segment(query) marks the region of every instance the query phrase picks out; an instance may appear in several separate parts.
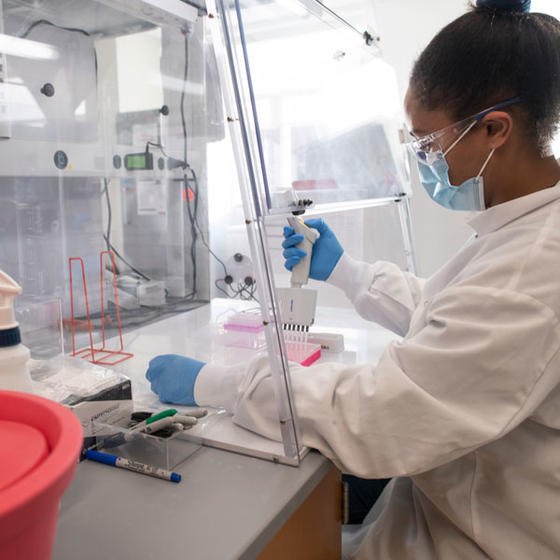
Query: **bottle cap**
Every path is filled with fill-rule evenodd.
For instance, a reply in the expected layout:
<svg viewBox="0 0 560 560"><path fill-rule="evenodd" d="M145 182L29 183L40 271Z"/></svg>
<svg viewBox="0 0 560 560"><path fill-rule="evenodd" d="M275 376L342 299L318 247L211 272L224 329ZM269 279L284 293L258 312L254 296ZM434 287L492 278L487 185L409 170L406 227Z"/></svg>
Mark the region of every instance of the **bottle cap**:
<svg viewBox="0 0 560 560"><path fill-rule="evenodd" d="M21 343L21 335L19 327L15 327L13 328L0 330L0 348L7 347L15 346Z"/></svg>
<svg viewBox="0 0 560 560"><path fill-rule="evenodd" d="M7 274L0 270L0 331L13 329L18 327L18 323L15 319L14 308L14 298L22 292L21 287Z"/></svg>

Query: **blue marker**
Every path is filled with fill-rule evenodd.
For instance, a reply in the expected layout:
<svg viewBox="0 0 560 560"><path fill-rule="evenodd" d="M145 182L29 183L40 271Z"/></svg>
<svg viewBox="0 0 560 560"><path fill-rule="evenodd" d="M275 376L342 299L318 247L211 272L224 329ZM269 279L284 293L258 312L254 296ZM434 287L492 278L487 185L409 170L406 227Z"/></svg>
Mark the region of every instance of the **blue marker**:
<svg viewBox="0 0 560 560"><path fill-rule="evenodd" d="M154 477L178 483L181 481L181 475L173 472L135 461L104 453L92 450L88 450L85 454L85 458L109 465Z"/></svg>

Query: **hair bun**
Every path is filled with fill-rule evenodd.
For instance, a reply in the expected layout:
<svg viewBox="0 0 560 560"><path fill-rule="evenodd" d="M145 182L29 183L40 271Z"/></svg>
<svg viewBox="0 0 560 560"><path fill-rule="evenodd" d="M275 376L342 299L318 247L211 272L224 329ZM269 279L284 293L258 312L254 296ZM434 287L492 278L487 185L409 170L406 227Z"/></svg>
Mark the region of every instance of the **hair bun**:
<svg viewBox="0 0 560 560"><path fill-rule="evenodd" d="M531 0L476 0L476 7L483 7L497 10L519 12L526 13L530 12L531 4Z"/></svg>

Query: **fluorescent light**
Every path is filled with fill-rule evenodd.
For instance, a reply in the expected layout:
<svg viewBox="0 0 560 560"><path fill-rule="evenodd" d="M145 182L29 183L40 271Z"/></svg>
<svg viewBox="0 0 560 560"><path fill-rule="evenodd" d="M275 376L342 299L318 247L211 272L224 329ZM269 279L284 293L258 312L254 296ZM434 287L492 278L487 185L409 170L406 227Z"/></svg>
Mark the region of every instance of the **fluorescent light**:
<svg viewBox="0 0 560 560"><path fill-rule="evenodd" d="M4 34L0 34L0 53L8 55L26 58L45 60L55 60L59 58L59 53L57 48L51 45L39 42L12 36Z"/></svg>

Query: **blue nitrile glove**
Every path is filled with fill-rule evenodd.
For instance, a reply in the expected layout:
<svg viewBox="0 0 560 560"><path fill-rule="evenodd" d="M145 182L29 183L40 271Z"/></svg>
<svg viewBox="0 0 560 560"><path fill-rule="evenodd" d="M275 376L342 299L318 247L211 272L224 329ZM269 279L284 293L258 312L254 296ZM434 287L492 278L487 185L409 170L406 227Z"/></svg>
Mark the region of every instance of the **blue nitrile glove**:
<svg viewBox="0 0 560 560"><path fill-rule="evenodd" d="M315 242L313 246L309 277L316 280L327 280L341 257L344 251L337 239L335 235L326 223L321 218L305 220L305 224L309 227L317 229L320 235ZM285 267L291 271L307 253L304 250L294 247L303 241L303 236L300 234L295 234L293 229L288 226L284 226L284 235L285 239L282 245L284 249L283 255L285 259Z"/></svg>
<svg viewBox="0 0 560 560"><path fill-rule="evenodd" d="M194 387L197 376L205 363L183 356L172 354L167 354L158 356L149 362L149 367L146 373L146 378L150 381L152 391L156 393L162 402L196 406L197 404L194 399Z"/></svg>

